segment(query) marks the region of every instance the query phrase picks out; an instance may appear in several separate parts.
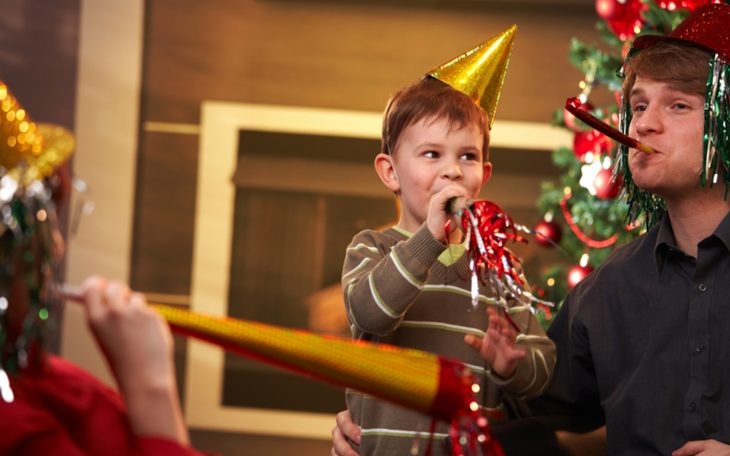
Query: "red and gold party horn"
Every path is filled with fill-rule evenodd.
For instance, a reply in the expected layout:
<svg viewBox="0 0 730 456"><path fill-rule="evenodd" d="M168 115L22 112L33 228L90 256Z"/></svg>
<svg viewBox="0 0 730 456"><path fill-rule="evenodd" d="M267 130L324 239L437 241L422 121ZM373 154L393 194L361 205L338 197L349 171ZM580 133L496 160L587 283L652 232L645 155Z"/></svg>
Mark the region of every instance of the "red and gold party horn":
<svg viewBox="0 0 730 456"><path fill-rule="evenodd" d="M631 148L634 148L648 154L651 154L656 152L653 148L640 142L639 141L624 134L621 131L602 121L589 112L579 107L583 104L578 97L571 97L566 100L565 109L579 119L594 129L604 134L610 138Z"/></svg>
<svg viewBox="0 0 730 456"><path fill-rule="evenodd" d="M225 350L337 386L352 388L375 397L415 410L441 420L452 422L475 412L474 378L469 368L462 363L423 351L367 342L331 335L324 335L308 331L225 317L205 315L163 304L149 304L167 320L174 332L205 341L221 347ZM73 286L62 286L61 292L67 299L82 300L80 293Z"/></svg>
<svg viewBox="0 0 730 456"><path fill-rule="evenodd" d="M353 340L346 338L231 318L209 316L165 305L152 304L176 332L212 343L232 352L343 387L348 387L449 422L470 412L474 397L472 387L475 382L469 369L462 363L417 350Z"/></svg>

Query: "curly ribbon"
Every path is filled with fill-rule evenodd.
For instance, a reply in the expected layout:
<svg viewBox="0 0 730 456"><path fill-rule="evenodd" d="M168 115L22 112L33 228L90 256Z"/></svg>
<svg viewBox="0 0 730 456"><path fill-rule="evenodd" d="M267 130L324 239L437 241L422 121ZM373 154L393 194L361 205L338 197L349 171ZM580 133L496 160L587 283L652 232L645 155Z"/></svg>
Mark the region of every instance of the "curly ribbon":
<svg viewBox="0 0 730 456"><path fill-rule="evenodd" d="M614 234L605 240L596 240L591 238L582 231L576 223L568 206L568 200L572 197L572 193L568 193L560 200L560 206L564 217L571 230L579 240L589 247L598 249L608 247L614 244L618 239L618 234Z"/></svg>
<svg viewBox="0 0 730 456"><path fill-rule="evenodd" d="M521 286L525 285L514 265L520 262L505 246L508 241L519 242L527 242L517 232L514 222L498 205L489 201L482 200L474 202L465 209L465 214L462 218L462 227L468 234L468 244L467 248L475 262L476 267L483 272L494 271L499 278L508 276ZM487 282L482 274L482 276L483 283Z"/></svg>
<svg viewBox="0 0 730 456"><path fill-rule="evenodd" d="M461 212L461 227L466 234L470 268L472 272L471 291L472 303L477 305L480 285L489 284L496 293L505 311L507 306L507 297L522 297L535 304L553 307L553 303L539 299L527 290L520 271L520 260L506 246L506 242L528 242L518 234L518 229L527 232L531 232L526 228L517 224L495 203L483 200L473 202ZM523 332L510 317L508 312L503 313L516 331Z"/></svg>

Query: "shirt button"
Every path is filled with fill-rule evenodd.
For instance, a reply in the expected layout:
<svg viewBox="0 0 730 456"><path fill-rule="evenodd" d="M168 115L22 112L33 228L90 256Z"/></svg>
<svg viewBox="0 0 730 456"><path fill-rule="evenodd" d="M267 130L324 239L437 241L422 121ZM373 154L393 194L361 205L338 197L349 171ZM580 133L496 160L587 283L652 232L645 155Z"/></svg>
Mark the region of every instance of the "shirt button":
<svg viewBox="0 0 730 456"><path fill-rule="evenodd" d="M701 282L698 286L698 290L701 292L703 292L707 291L708 288L706 284L702 283Z"/></svg>
<svg viewBox="0 0 730 456"><path fill-rule="evenodd" d="M688 407L688 410L691 411L695 411L696 407L696 403L695 402L691 402Z"/></svg>
<svg viewBox="0 0 730 456"><path fill-rule="evenodd" d="M696 347L696 352L698 352L699 353L704 351L705 347L703 344L697 344Z"/></svg>

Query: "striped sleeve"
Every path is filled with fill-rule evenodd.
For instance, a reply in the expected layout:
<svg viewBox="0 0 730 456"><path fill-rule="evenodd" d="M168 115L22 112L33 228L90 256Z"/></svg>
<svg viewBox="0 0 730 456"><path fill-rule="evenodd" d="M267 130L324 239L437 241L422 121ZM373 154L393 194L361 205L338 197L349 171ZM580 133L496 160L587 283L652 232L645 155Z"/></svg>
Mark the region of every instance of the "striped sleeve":
<svg viewBox="0 0 730 456"><path fill-rule="evenodd" d="M382 233L371 230L366 230L356 235L347 249L343 266L342 283L346 309L354 336L359 338L366 334L384 336L396 329L400 324L404 315L421 292L428 275L428 271L446 246L434 238L428 229L424 226L408 239L403 238L392 229Z"/></svg>

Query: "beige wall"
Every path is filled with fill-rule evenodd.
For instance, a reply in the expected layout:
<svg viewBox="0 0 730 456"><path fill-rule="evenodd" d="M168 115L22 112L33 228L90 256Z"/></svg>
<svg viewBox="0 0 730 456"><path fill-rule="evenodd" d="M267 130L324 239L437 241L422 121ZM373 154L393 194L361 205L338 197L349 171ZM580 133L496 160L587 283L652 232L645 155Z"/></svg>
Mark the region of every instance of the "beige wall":
<svg viewBox="0 0 730 456"><path fill-rule="evenodd" d="M77 95L76 128L77 149L74 160L74 172L88 183L90 197L95 205L94 212L82 219L78 234L69 240L67 262L67 281L78 283L89 275L96 274L127 281L130 261L137 148L138 108L141 68L143 12L143 2L139 0L120 2L109 0L91 0L82 2ZM62 354L110 382L111 378L87 331L77 306L68 306L64 321L62 340Z"/></svg>

